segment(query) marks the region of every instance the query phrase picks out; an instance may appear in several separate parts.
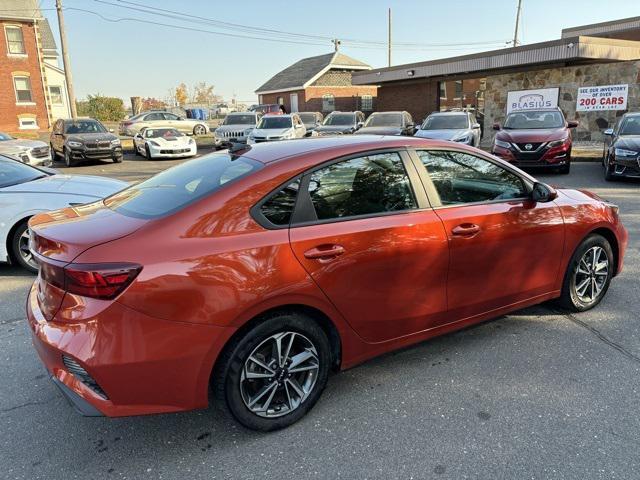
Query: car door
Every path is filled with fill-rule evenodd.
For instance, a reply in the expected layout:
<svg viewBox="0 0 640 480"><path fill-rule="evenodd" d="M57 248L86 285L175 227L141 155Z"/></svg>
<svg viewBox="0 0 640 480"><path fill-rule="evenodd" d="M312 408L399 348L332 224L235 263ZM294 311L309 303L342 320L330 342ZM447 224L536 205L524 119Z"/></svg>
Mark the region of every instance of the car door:
<svg viewBox="0 0 640 480"><path fill-rule="evenodd" d="M420 183L405 151L379 151L355 155L326 164L304 175L290 233L291 246L300 263L361 337L368 342L380 342L422 331L441 322L446 313L446 278L449 260L447 238L441 221L428 205L422 186L412 187Z"/></svg>
<svg viewBox="0 0 640 480"><path fill-rule="evenodd" d="M174 114L168 113L163 113L164 121L162 125L168 127L175 128L179 131L183 133L191 133L192 128L190 124L191 123L181 119L180 117Z"/></svg>
<svg viewBox="0 0 640 480"><path fill-rule="evenodd" d="M556 288L563 253L564 225L560 210L554 202L538 203L529 198L530 182L515 171L492 159L452 150L417 150L415 158L435 212L442 221L449 239L451 259L447 283L448 308L451 322L551 293Z"/></svg>

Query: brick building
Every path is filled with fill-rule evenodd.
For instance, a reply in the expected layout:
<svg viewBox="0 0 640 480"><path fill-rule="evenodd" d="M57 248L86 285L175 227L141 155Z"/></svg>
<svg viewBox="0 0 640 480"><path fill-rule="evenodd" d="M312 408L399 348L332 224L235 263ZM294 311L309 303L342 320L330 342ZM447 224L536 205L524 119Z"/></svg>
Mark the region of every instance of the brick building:
<svg viewBox="0 0 640 480"><path fill-rule="evenodd" d="M352 85L352 74L357 71L370 70L370 66L336 51L332 53L303 59L286 68L275 75L260 87L256 92L259 98L259 103L284 105L288 112L303 111L319 111L325 113L335 110L344 111L362 110L366 112L374 109L377 87L367 85L356 86Z"/></svg>
<svg viewBox="0 0 640 480"><path fill-rule="evenodd" d="M54 119L63 116L68 116L68 102L66 85L64 81L64 71L59 68L55 41L47 20L42 17L36 0L0 0L0 27L3 31L0 35L0 131L14 133L49 129Z"/></svg>
<svg viewBox="0 0 640 480"><path fill-rule="evenodd" d="M508 107L508 94L524 98L528 95L539 95L540 90L550 90L556 93L553 103L561 108L568 119L580 121L574 135L579 140L602 141L604 128L612 127L623 112L637 110L640 106L640 16L620 20L564 29L560 39L467 55L353 73L353 85L378 85L376 110L408 110L417 121L434 111L456 108L473 108L484 127L483 145L490 144L493 138L492 123L504 121ZM628 91L626 106L612 108L604 104L587 111L578 104L585 90L614 88L621 85Z"/></svg>

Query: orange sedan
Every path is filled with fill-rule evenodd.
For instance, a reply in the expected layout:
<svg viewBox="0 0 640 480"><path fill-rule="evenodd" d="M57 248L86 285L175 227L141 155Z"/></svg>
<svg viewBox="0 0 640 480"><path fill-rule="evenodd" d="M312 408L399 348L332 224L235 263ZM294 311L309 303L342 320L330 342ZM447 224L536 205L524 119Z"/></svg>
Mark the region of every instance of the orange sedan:
<svg viewBox="0 0 640 480"><path fill-rule="evenodd" d="M318 400L332 370L346 369L374 356L553 298L576 312L596 307L621 269L628 236L619 219L617 207L588 192L553 189L507 163L472 147L417 138L356 136L278 142L211 154L179 165L101 201L32 217L30 246L41 267L26 306L36 350L59 389L85 415L121 416L207 408L210 393L246 427L264 431L286 427L306 414Z"/></svg>

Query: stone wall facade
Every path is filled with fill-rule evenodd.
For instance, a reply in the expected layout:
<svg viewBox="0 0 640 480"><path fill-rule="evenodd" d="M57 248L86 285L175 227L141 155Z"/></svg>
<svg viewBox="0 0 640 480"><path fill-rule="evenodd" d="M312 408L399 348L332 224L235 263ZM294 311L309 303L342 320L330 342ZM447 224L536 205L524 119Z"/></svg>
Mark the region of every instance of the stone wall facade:
<svg viewBox="0 0 640 480"><path fill-rule="evenodd" d="M483 145L491 145L495 133L492 129L492 123L502 123L506 115L507 92L519 90L559 87L559 106L568 120L577 120L581 124L574 132L574 140L583 141L602 141L604 137L603 131L607 128L615 126L616 119L627 111L637 111L640 106L640 60L616 63L606 63L536 70L491 76L486 76L484 132ZM576 112L576 100L578 87L613 85L618 84L629 84L627 110Z"/></svg>

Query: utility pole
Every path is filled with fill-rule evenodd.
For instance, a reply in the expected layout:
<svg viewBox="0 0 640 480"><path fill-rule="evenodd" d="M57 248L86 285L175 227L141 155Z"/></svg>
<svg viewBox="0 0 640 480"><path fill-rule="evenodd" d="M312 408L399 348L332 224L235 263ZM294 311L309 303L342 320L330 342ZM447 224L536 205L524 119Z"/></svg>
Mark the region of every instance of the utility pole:
<svg viewBox="0 0 640 480"><path fill-rule="evenodd" d="M522 0L518 0L517 14L516 17L515 29L513 41L513 46L516 47L520 44L518 37L519 29L520 18L521 12Z"/></svg>
<svg viewBox="0 0 640 480"><path fill-rule="evenodd" d="M389 8L388 11L388 67L391 67L392 58L391 54L392 30L392 17L391 8Z"/></svg>
<svg viewBox="0 0 640 480"><path fill-rule="evenodd" d="M64 24L64 20L62 4L62 0L56 0L56 5L59 28L64 69L71 114L73 120L77 120L77 113L75 97L72 78L70 62L67 48L66 33Z"/></svg>
<svg viewBox="0 0 640 480"><path fill-rule="evenodd" d="M337 52L339 51L339 47L341 43L341 41L340 40L336 38L337 39L333 39L332 42L334 44L334 48L335 52Z"/></svg>

